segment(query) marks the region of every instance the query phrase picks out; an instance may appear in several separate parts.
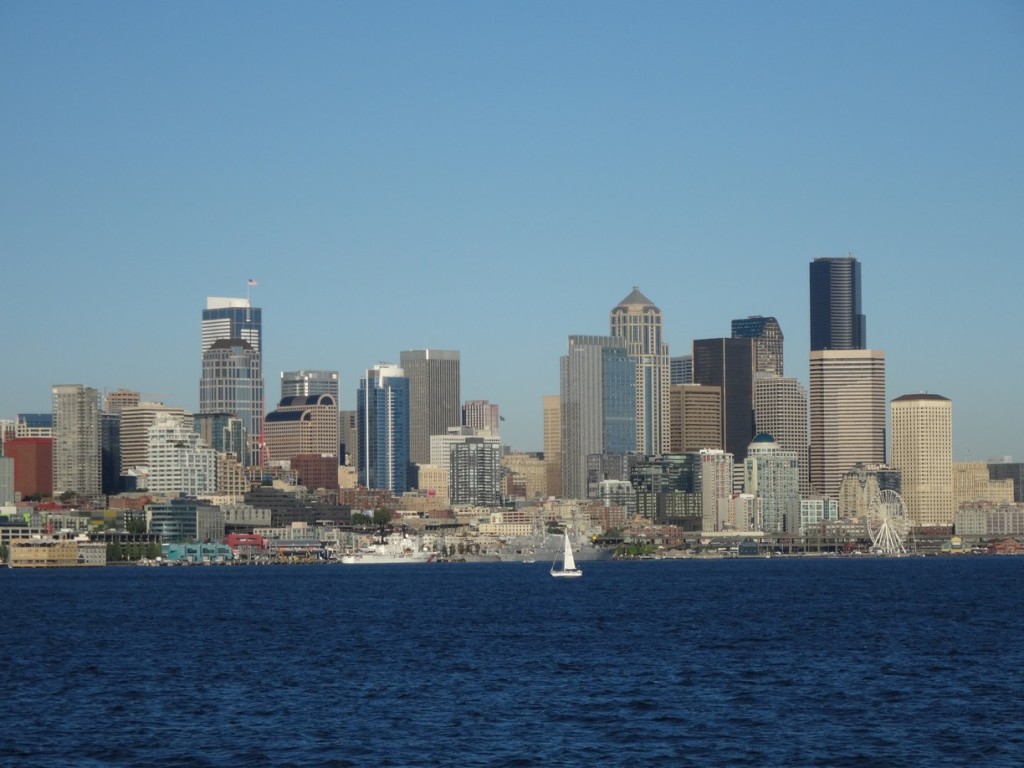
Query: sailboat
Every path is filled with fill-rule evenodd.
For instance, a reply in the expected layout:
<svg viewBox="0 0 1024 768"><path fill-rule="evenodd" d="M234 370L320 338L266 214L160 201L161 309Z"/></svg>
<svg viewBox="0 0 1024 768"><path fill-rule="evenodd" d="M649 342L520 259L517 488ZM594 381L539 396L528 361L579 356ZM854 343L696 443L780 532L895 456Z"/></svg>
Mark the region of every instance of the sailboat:
<svg viewBox="0 0 1024 768"><path fill-rule="evenodd" d="M556 577L578 577L582 576L582 570L576 567L570 541L567 534L563 534L564 538L564 543L563 562L561 571L555 568L555 563L553 563L550 572L551 576Z"/></svg>

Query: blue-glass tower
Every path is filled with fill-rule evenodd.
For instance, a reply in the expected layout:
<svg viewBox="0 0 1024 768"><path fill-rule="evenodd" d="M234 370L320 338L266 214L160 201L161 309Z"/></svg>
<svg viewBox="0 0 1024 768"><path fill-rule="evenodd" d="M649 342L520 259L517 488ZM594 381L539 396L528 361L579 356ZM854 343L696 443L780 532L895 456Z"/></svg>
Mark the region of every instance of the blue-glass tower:
<svg viewBox="0 0 1024 768"><path fill-rule="evenodd" d="M367 371L366 376L361 379L357 397L358 447L358 482L365 487L386 490L397 496L403 493L409 488L408 478L410 445L409 412L410 408L409 381L402 368L388 364L380 364Z"/></svg>

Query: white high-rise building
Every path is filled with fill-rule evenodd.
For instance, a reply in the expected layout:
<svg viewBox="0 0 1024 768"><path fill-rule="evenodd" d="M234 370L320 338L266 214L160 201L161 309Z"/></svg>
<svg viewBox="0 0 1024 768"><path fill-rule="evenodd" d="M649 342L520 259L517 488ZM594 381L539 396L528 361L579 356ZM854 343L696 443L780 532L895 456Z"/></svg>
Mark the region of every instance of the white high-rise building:
<svg viewBox="0 0 1024 768"><path fill-rule="evenodd" d="M800 502L798 458L796 454L785 450L769 435L761 433L750 444L744 464L744 492L759 496L761 502L765 532L792 533L798 532L800 519Z"/></svg>
<svg viewBox="0 0 1024 768"><path fill-rule="evenodd" d="M194 431L191 424L185 424L181 418L171 414L164 413L158 415L148 430L148 448L149 466L147 490L153 493L199 496L215 494L217 490L217 452L203 444L198 433Z"/></svg>
<svg viewBox="0 0 1024 768"><path fill-rule="evenodd" d="M149 429L159 417L166 415L174 418L189 429L193 429L194 417L181 408L168 406L155 402L141 402L136 405L123 407L120 413L120 449L121 461L120 472L124 474L149 465Z"/></svg>
<svg viewBox="0 0 1024 768"><path fill-rule="evenodd" d="M53 493L55 497L70 491L81 497L92 499L101 495L101 480L102 452L100 422L100 396L96 389L77 384L52 386L53 441Z"/></svg>
<svg viewBox="0 0 1024 768"><path fill-rule="evenodd" d="M901 493L906 504L909 517L917 526L953 526L956 509L954 505L952 450L952 419L951 400L933 393L899 396L891 402L892 434L892 466L901 472Z"/></svg>
<svg viewBox="0 0 1024 768"><path fill-rule="evenodd" d="M810 478L812 489L818 494L838 497L843 475L859 463L870 465L884 464L885 458L886 412L885 383L885 355L882 350L814 350L810 354Z"/></svg>

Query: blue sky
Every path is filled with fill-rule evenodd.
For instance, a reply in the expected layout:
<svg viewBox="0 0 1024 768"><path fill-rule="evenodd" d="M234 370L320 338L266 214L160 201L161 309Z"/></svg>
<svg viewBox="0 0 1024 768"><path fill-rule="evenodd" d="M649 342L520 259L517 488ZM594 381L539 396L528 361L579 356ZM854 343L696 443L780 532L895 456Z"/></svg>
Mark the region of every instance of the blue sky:
<svg viewBox="0 0 1024 768"><path fill-rule="evenodd" d="M4 358L0 417L48 409L52 383L134 388L188 408L198 407L200 313L207 296L244 295L246 278L258 278L253 301L264 309L267 398L277 398L280 370L329 367L342 373L342 407L350 407L363 370L413 347L453 348L462 351L463 397L500 403L507 441L524 450L541 448L541 396L558 390L558 362L570 333L607 333L609 310L636 285L662 309L672 354L687 352L692 339L728 335L732 317L775 315L786 336L786 372L807 382L808 264L814 257L853 254L862 262L869 345L888 353L888 397L928 390L953 399L955 459L1024 454L1022 253L1024 216L1024 5L1018 2L681 2L77 3L6 1L0 8L0 239Z"/></svg>

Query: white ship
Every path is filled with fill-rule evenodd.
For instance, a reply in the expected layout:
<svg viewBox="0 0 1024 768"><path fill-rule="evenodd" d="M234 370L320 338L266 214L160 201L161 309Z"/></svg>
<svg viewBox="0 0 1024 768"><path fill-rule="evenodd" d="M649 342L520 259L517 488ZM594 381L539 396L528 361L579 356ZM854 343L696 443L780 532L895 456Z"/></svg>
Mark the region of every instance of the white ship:
<svg viewBox="0 0 1024 768"><path fill-rule="evenodd" d="M380 541L363 547L349 554L343 555L339 561L343 564L401 564L434 562L437 554L423 549L416 540L399 534L393 534Z"/></svg>
<svg viewBox="0 0 1024 768"><path fill-rule="evenodd" d="M499 554L501 561L522 561L549 562L562 555L563 549L563 534L546 534L532 537L522 537L511 540ZM572 537L572 545L575 562L586 562L613 559L614 547L597 547L585 536Z"/></svg>

